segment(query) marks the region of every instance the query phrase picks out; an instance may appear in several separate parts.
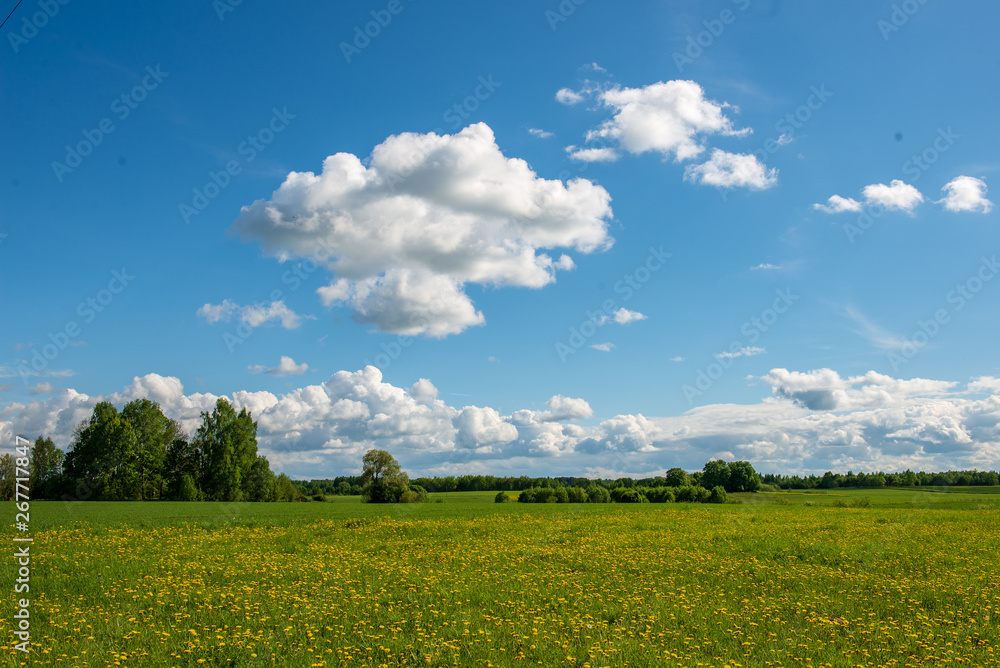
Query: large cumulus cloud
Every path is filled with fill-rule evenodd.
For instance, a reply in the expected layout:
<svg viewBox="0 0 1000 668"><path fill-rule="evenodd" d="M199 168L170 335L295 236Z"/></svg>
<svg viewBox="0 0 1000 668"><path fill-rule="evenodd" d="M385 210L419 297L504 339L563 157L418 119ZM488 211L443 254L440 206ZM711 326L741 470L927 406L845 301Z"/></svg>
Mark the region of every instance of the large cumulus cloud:
<svg viewBox="0 0 1000 668"><path fill-rule="evenodd" d="M355 319L391 333L442 337L485 322L464 289L468 284L538 288L553 282L557 271L574 268L573 259L557 249L588 253L608 248L613 241L606 230L612 215L608 191L585 179L549 180L538 177L524 160L503 156L488 125L479 122L451 135L405 133L390 137L375 148L367 162L348 152L327 156L321 173L291 172L273 196L244 207L231 229L244 240L259 242L267 254L282 260L297 257L321 258L335 277L318 292L325 305L345 305L353 310Z"/></svg>

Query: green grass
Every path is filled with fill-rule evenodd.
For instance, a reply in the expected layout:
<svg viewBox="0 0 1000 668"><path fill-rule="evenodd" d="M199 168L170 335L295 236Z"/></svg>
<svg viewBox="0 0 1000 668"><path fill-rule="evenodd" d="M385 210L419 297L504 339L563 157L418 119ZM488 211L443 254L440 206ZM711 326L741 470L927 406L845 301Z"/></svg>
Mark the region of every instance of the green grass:
<svg viewBox="0 0 1000 668"><path fill-rule="evenodd" d="M12 650L3 665L102 666L625 666L877 666L1000 666L1000 553L996 548L1000 517L987 491L839 490L735 496L744 503L714 506L697 504L589 505L493 503L495 492L432 494L430 504L368 506L355 497L331 497L328 502L276 504L32 502L32 632L37 652L29 662ZM10 637L10 612L0 619L0 629Z"/></svg>

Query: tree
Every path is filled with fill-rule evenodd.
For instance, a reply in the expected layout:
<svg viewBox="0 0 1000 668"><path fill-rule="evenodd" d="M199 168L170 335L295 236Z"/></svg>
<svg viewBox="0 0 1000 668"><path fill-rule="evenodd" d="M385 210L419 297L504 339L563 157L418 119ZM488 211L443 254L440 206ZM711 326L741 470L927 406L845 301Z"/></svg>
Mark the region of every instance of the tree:
<svg viewBox="0 0 1000 668"><path fill-rule="evenodd" d="M196 485L191 475L185 473L181 479L177 493L174 499L182 501L197 501L201 499L201 494Z"/></svg>
<svg viewBox="0 0 1000 668"><path fill-rule="evenodd" d="M703 474L700 482L701 486L709 489L718 486L727 487L729 483L730 473L729 465L724 461L720 459L707 462L703 469Z"/></svg>
<svg viewBox="0 0 1000 668"><path fill-rule="evenodd" d="M14 458L7 452L0 457L0 500L5 501L11 500L15 497L16 470Z"/></svg>
<svg viewBox="0 0 1000 668"><path fill-rule="evenodd" d="M401 470L399 464L391 454L383 450L370 450L363 456L362 495L366 502L375 503L396 503L408 489L409 481L407 474Z"/></svg>
<svg viewBox="0 0 1000 668"><path fill-rule="evenodd" d="M201 485L202 490L209 500L228 501L239 501L245 498L244 483L257 459L257 425L244 407L238 415L227 399L219 398L212 413L202 413L203 422L195 438L196 447L202 451L204 458Z"/></svg>
<svg viewBox="0 0 1000 668"><path fill-rule="evenodd" d="M54 496L54 488L58 484L64 459L64 453L54 445L53 441L49 438L38 437L32 447L30 460L31 464L30 486L32 498L50 498Z"/></svg>
<svg viewBox="0 0 1000 668"><path fill-rule="evenodd" d="M261 455L256 458L243 482L243 499L249 501L274 501L276 496L275 483L275 474L271 471L267 458Z"/></svg>
<svg viewBox="0 0 1000 668"><path fill-rule="evenodd" d="M166 492L163 472L169 445L182 435L181 427L174 421L166 417L158 404L145 398L140 398L127 403L122 409L121 416L131 424L137 443L137 459L135 466L139 478L142 499L155 499L162 498Z"/></svg>
<svg viewBox="0 0 1000 668"><path fill-rule="evenodd" d="M167 482L167 489L166 493L168 498L181 500L181 494L182 484L185 477L190 478L200 497L201 492L197 481L202 478L203 460L203 454L196 444L183 438L176 438L167 448L163 474Z"/></svg>
<svg viewBox="0 0 1000 668"><path fill-rule="evenodd" d="M282 473L276 478L275 485L275 501L285 501L289 502L294 501L298 498L298 493L293 482L286 474Z"/></svg>
<svg viewBox="0 0 1000 668"><path fill-rule="evenodd" d="M670 487L680 487L690 485L690 478L687 472L680 468L675 467L668 470L665 475L666 485Z"/></svg>
<svg viewBox="0 0 1000 668"><path fill-rule="evenodd" d="M738 461L729 464L729 479L727 484L723 485L726 491L731 493L744 492L759 492L762 482L760 476L749 461Z"/></svg>
<svg viewBox="0 0 1000 668"><path fill-rule="evenodd" d="M100 402L94 408L91 418L78 428L71 451L65 456L64 467L68 477L75 481L77 497L82 499L95 497L106 500L139 500L143 494L139 469L139 446L133 426L108 402Z"/></svg>

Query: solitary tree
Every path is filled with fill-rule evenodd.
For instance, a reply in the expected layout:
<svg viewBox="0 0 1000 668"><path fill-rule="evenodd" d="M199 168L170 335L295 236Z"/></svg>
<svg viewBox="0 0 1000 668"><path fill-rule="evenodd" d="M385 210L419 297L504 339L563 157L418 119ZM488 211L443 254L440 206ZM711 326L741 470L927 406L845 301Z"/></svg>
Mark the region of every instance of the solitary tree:
<svg viewBox="0 0 1000 668"><path fill-rule="evenodd" d="M729 464L729 479L728 484L723 485L728 492L756 492L760 490L762 482L760 477L749 461L738 461Z"/></svg>
<svg viewBox="0 0 1000 668"><path fill-rule="evenodd" d="M391 454L383 450L370 450L363 456L362 495L366 502L377 503L395 503L408 489L409 480L407 474L401 470L400 466Z"/></svg>

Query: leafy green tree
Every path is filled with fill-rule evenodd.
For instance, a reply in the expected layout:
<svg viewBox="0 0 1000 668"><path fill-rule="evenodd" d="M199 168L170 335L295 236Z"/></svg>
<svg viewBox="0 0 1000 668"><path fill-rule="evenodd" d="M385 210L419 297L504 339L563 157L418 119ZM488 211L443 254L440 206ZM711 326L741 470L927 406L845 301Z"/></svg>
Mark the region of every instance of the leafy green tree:
<svg viewBox="0 0 1000 668"><path fill-rule="evenodd" d="M140 398L127 403L121 413L122 418L131 424L137 443L137 455L136 470L139 477L143 499L155 499L164 497L166 482L163 475L168 447L174 440L182 436L181 428L176 422L166 417L158 404L145 398Z"/></svg>
<svg viewBox="0 0 1000 668"><path fill-rule="evenodd" d="M276 478L275 485L275 500L288 502L295 501L299 495L295 486L291 480L286 474L282 473Z"/></svg>
<svg viewBox="0 0 1000 668"><path fill-rule="evenodd" d="M197 501L201 499L201 494L194 481L193 477L189 474L183 474L176 494L175 499L181 501Z"/></svg>
<svg viewBox="0 0 1000 668"><path fill-rule="evenodd" d="M207 499L221 501L239 501L244 499L244 483L257 459L257 425L244 407L238 415L227 399L219 398L212 413L202 413L203 422L195 438L196 447L203 453L204 463L202 474L201 487Z"/></svg>
<svg viewBox="0 0 1000 668"><path fill-rule="evenodd" d="M668 470L665 475L666 485L670 487L680 487L690 485L690 478L687 472L680 468L675 467Z"/></svg>
<svg viewBox="0 0 1000 668"><path fill-rule="evenodd" d="M49 438L38 437L31 450L30 463L30 486L32 498L51 498L55 496L55 489L58 485L62 470L64 458L64 453L54 445L53 441Z"/></svg>
<svg viewBox="0 0 1000 668"><path fill-rule="evenodd" d="M180 500L182 482L185 476L190 477L200 496L201 492L197 482L202 478L203 454L195 443L183 438L177 438L168 446L164 468L164 476L167 481L167 498Z"/></svg>
<svg viewBox="0 0 1000 668"><path fill-rule="evenodd" d="M703 474L700 483L704 488L712 488L716 486L728 487L729 479L731 474L729 466L724 460L713 460L706 463L703 469Z"/></svg>
<svg viewBox="0 0 1000 668"><path fill-rule="evenodd" d="M337 494L345 496L351 494L351 486L349 482L345 481L341 481L336 488Z"/></svg>
<svg viewBox="0 0 1000 668"><path fill-rule="evenodd" d="M76 490L78 498L89 498L93 496L107 500L141 500L142 487L139 469L139 445L132 424L122 416L110 402L100 402L94 407L91 418L78 428L71 451L65 456L64 466L67 476L76 483Z"/></svg>
<svg viewBox="0 0 1000 668"><path fill-rule="evenodd" d="M506 491L499 491L495 497L494 502L497 503L509 503L511 500L509 496Z"/></svg>
<svg viewBox="0 0 1000 668"><path fill-rule="evenodd" d="M737 461L728 465L729 471L729 478L727 484L722 485L726 491L731 493L746 492L759 492L762 483L760 475L755 470L751 463L747 461Z"/></svg>
<svg viewBox="0 0 1000 668"><path fill-rule="evenodd" d="M249 501L274 501L276 497L276 484L275 475L271 470L267 458L262 455L256 458L243 482L243 499Z"/></svg>
<svg viewBox="0 0 1000 668"><path fill-rule="evenodd" d="M5 453L0 458L0 500L4 501L8 501L13 499L15 495L16 477L16 468L14 459L9 453Z"/></svg>
<svg viewBox="0 0 1000 668"><path fill-rule="evenodd" d="M386 451L372 449L363 456L362 495L366 502L375 503L395 503L408 490L409 480L407 475L401 469L399 464L391 454Z"/></svg>
<svg viewBox="0 0 1000 668"><path fill-rule="evenodd" d="M608 503L611 501L609 492L607 488L594 484L590 484L586 491L590 503Z"/></svg>

